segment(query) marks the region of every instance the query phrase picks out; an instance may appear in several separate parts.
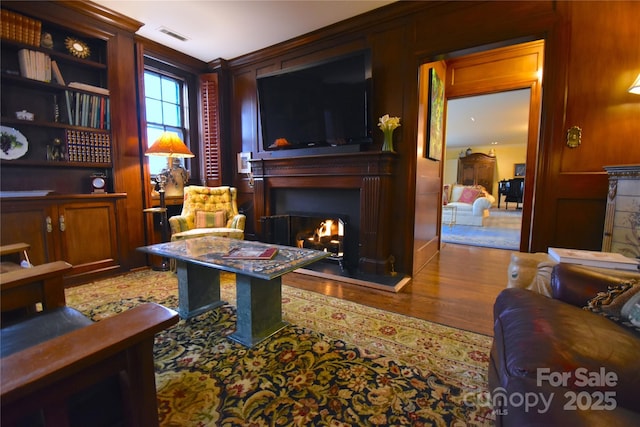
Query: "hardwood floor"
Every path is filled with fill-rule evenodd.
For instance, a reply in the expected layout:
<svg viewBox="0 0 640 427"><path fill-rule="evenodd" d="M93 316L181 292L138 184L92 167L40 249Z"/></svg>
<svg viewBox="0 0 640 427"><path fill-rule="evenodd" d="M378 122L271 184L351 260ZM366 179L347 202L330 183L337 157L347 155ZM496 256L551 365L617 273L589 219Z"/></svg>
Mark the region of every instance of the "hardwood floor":
<svg viewBox="0 0 640 427"><path fill-rule="evenodd" d="M283 284L313 291L389 311L487 335L493 336L493 304L497 295L507 284L507 269L512 251L452 244L445 244L439 254L398 293L393 293L296 273L283 276Z"/></svg>

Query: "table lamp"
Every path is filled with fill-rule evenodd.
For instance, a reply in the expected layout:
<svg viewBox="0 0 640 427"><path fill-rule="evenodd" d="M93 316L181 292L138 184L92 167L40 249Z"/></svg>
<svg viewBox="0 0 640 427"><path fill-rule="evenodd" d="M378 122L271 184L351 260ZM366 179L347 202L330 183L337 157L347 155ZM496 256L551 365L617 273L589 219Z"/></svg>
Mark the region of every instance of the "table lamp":
<svg viewBox="0 0 640 427"><path fill-rule="evenodd" d="M160 136L145 152L145 156L154 156L167 157L170 163L173 158L192 158L194 155L175 132L164 131ZM160 208L158 211L161 216L161 229L162 241L165 242L169 240L168 220L165 197L165 184L168 177L164 171L156 176L159 186ZM167 260L163 260L162 270L168 270L168 264ZM170 173L171 167L168 168Z"/></svg>

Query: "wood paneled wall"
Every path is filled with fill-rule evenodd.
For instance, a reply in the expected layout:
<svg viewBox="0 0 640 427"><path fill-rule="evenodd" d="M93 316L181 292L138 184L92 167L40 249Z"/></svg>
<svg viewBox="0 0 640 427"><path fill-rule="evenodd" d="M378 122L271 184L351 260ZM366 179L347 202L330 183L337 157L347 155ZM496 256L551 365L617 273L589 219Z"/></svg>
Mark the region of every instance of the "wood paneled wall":
<svg viewBox="0 0 640 427"><path fill-rule="evenodd" d="M550 41L547 51L547 59L554 67L545 67L543 102L542 155L538 165L532 238L532 247L537 250L545 250L547 246L569 247L600 250L602 239L608 186L606 173L602 166L638 163L640 159L640 96L627 93L628 88L640 71L640 28L636 22L640 12L640 3L632 1L615 2L557 2L558 14L562 19L561 27ZM566 132L572 125L582 128L582 143L577 149L566 146Z"/></svg>
<svg viewBox="0 0 640 427"><path fill-rule="evenodd" d="M393 179L394 199L392 218L392 239L389 250L397 259L396 270L410 274L413 266L418 98L418 69L420 64L520 42L541 39L545 40L545 58L540 137L537 148L538 162L532 166L536 178L533 196L536 202L531 226L529 251L544 251L550 245L598 249L601 240L606 192L606 178L602 169L605 164L637 162L640 156L639 129L640 98L626 93L626 88L640 69L640 51L621 47L638 46L638 26L631 20L640 14L638 2L617 2L613 3L532 1L515 2L399 2L292 40L228 62L232 90L229 141L235 152L246 151L259 152L258 122L255 81L259 74L318 60L366 47L372 50L374 93L374 120L386 113L402 117L402 127L395 132L399 166ZM564 143L566 128L574 124L584 126L583 146L569 152ZM241 189L240 200L252 200L252 191L236 173L234 184ZM439 176L440 162L431 162L423 172ZM374 132L376 150L381 146L382 132Z"/></svg>
<svg viewBox="0 0 640 427"><path fill-rule="evenodd" d="M311 62L364 48L371 48L374 91L374 120L386 113L402 118L402 126L395 133L398 166L392 180L394 195L391 217L391 240L387 251L396 257L396 270L411 274L413 265L418 126L418 71L420 64L537 39L545 39L545 58L538 160L534 167L535 183L529 251L545 251L549 245L594 249L600 248L606 200L607 180L603 165L640 163L640 97L625 92L640 69L640 29L635 21L640 14L640 2L471 1L465 2L402 2L390 5L280 44L226 62L222 70L217 61L208 68L220 72L229 100L222 107L223 122L221 132L232 165L236 153L243 151L260 152L256 86L256 77L262 73ZM83 3L66 1L39 3L39 13L62 22L75 18L73 25L91 25L91 32L102 31L110 38L109 53L114 74L109 83L112 94L114 125L116 190L125 189L128 193L120 238L126 243L131 267L142 264L135 248L144 244L140 150L135 109L135 88L134 23ZM237 174L234 166L222 181L240 188L239 202L249 214L248 233L259 218L250 217L255 195L245 176ZM566 129L575 125L583 130L582 145L574 150L565 145ZM440 161L424 163L424 172L432 176L440 175ZM382 145L382 133L375 130L373 151Z"/></svg>

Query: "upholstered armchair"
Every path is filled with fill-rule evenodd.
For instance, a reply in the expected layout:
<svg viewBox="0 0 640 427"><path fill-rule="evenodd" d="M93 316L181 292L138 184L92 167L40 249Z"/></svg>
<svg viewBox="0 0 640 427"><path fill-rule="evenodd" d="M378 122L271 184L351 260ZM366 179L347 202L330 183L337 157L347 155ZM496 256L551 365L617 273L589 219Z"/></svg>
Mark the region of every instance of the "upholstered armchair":
<svg viewBox="0 0 640 427"><path fill-rule="evenodd" d="M240 239L244 239L245 215L239 214L237 206L237 189L229 186L214 187L194 186L186 186L184 190L184 200L181 215L170 217L169 221L172 241L183 239L210 235Z"/></svg>

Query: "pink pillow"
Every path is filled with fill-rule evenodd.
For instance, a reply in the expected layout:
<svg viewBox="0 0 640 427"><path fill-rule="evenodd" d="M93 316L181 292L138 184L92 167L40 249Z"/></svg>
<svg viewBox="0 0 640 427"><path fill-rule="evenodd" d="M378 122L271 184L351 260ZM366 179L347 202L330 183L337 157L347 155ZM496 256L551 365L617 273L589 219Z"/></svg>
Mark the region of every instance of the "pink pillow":
<svg viewBox="0 0 640 427"><path fill-rule="evenodd" d="M464 188L460 197L458 201L464 203L473 203L478 197L481 193L481 191L477 189L469 187L465 187L467 188Z"/></svg>

